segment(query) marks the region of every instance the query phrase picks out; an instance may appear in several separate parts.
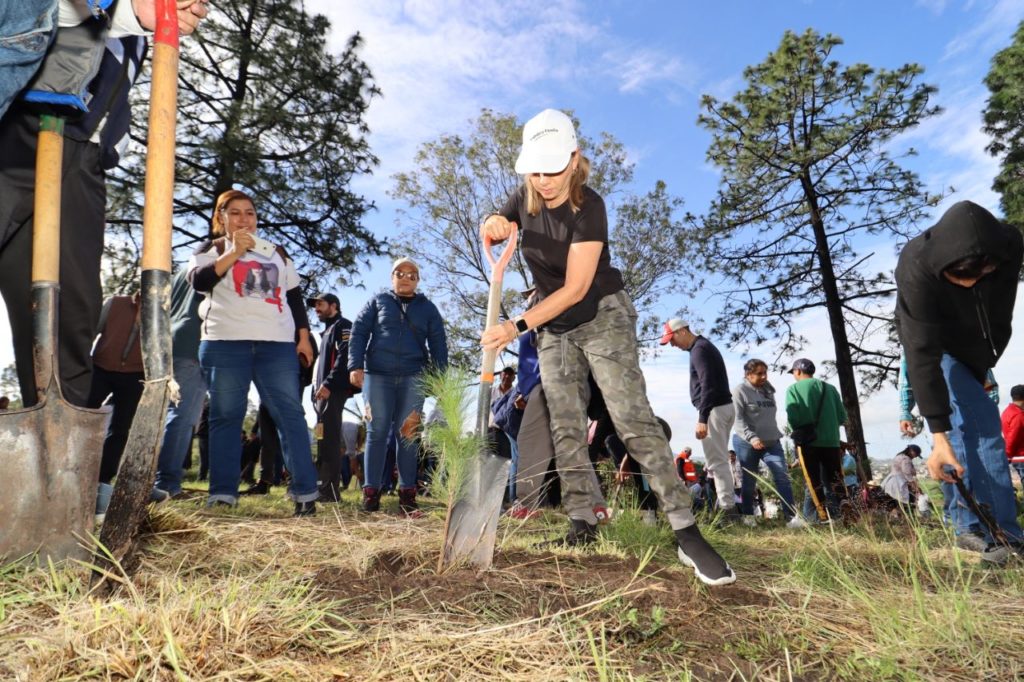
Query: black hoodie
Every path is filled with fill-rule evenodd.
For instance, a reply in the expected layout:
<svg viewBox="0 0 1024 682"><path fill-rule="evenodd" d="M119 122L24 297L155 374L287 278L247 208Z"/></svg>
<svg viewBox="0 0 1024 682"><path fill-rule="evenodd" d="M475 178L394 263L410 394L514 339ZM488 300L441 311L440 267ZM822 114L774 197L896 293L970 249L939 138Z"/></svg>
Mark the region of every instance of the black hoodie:
<svg viewBox="0 0 1024 682"><path fill-rule="evenodd" d="M1009 342L1018 278L1024 254L1024 239L1018 230L999 221L985 209L969 201L961 201L949 208L934 226L910 241L901 252L895 273L897 292L895 321L907 362L908 377L921 413L933 433L949 431L951 408L949 392L940 367L942 354L948 354L965 364L982 384L988 369L993 368ZM989 256L999 261L996 270L983 278L972 288L961 287L945 280L942 270L965 256Z"/></svg>

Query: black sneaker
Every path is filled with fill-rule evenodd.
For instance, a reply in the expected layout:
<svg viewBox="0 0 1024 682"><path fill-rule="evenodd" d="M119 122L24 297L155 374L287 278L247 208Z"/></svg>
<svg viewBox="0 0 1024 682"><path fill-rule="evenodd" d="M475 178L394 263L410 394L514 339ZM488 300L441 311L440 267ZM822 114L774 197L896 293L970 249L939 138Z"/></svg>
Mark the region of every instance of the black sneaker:
<svg viewBox="0 0 1024 682"><path fill-rule="evenodd" d="M293 514L294 517L316 516L316 507L315 502L311 501L305 502L295 502L295 510Z"/></svg>
<svg viewBox="0 0 1024 682"><path fill-rule="evenodd" d="M238 493L241 495L267 495L270 491L270 484L263 480L262 479L245 490Z"/></svg>
<svg viewBox="0 0 1024 682"><path fill-rule="evenodd" d="M340 491L336 486L329 485L319 487L319 501L329 503L335 503L340 501Z"/></svg>
<svg viewBox="0 0 1024 682"><path fill-rule="evenodd" d="M363 487L363 498L361 506L361 510L365 512L377 512L380 508L380 501L381 493L380 489L369 487Z"/></svg>
<svg viewBox="0 0 1024 682"><path fill-rule="evenodd" d="M678 557L683 564L694 569L695 574L703 583L713 586L729 584L735 582L736 578L735 574L728 564L702 536L696 524L674 531L678 547L677 551Z"/></svg>
<svg viewBox="0 0 1024 682"><path fill-rule="evenodd" d="M540 543L538 547L551 547L555 546L572 547L583 547L593 544L596 540L598 535L597 526L590 524L583 520L574 519L570 519L570 527L568 532L565 537Z"/></svg>

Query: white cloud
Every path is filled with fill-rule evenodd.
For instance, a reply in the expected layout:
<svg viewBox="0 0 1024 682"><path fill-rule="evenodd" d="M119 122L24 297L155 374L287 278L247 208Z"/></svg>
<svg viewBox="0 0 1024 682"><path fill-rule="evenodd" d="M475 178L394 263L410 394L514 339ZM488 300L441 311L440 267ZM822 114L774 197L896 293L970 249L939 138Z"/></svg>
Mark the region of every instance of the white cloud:
<svg viewBox="0 0 1024 682"><path fill-rule="evenodd" d="M948 5L948 0L916 0L915 5L923 7L937 16L942 14Z"/></svg>
<svg viewBox="0 0 1024 682"><path fill-rule="evenodd" d="M603 56L608 65L609 72L619 82L618 89L621 93L643 92L659 85L665 85L690 91L695 89L700 69L677 56L670 56L659 50L632 46L624 46L608 52Z"/></svg>
<svg viewBox="0 0 1024 682"><path fill-rule="evenodd" d="M1000 45L1015 29L1024 16L1024 0L997 0L984 15L985 19L959 34L947 43L942 59L947 60L977 49L986 54L990 52L993 45ZM930 5L937 4L943 0L927 0L926 4Z"/></svg>

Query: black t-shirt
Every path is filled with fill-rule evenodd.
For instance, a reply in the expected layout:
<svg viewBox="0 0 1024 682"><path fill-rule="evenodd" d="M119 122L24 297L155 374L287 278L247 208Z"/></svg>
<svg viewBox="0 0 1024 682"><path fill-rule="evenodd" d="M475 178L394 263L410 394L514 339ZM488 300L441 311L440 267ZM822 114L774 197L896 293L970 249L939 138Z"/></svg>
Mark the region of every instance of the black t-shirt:
<svg viewBox="0 0 1024 682"><path fill-rule="evenodd" d="M522 254L531 271L536 286L542 298L564 286L570 244L582 242L602 242L603 246L591 287L584 299L545 326L552 331L561 332L590 320L596 313L596 304L602 297L623 290L623 280L620 272L611 265L608 244L607 213L603 199L586 185L583 189L584 198L579 210L573 213L569 200L554 209L543 207L535 217L527 214L525 188L521 188L510 197L499 213L508 220L516 222L520 229Z"/></svg>

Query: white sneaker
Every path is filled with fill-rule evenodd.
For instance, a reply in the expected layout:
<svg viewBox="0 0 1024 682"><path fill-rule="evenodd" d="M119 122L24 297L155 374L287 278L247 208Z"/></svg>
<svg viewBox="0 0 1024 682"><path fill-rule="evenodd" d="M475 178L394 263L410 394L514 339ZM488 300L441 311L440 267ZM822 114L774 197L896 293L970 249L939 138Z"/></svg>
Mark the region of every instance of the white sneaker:
<svg viewBox="0 0 1024 682"><path fill-rule="evenodd" d="M657 515L655 510L648 509L646 510L641 510L640 513L642 522L647 526L657 526Z"/></svg>
<svg viewBox="0 0 1024 682"><path fill-rule="evenodd" d="M757 521L755 517L751 515L742 515L742 522L745 526L750 527L757 527Z"/></svg>
<svg viewBox="0 0 1024 682"><path fill-rule="evenodd" d="M790 519L786 524L786 528L793 529L802 529L807 527L807 523L798 515Z"/></svg>

